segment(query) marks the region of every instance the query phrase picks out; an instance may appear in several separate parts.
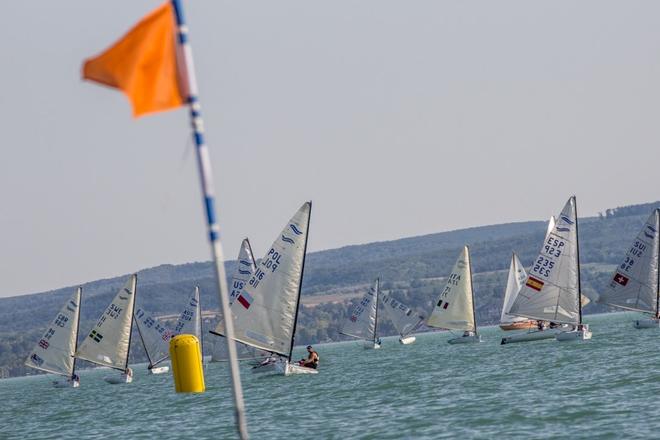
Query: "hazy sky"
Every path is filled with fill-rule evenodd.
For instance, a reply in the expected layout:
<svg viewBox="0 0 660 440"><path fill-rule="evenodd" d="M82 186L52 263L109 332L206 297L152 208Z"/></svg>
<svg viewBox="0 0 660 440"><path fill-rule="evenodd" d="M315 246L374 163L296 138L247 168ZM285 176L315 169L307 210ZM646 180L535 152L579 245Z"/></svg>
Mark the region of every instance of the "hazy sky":
<svg viewBox="0 0 660 440"><path fill-rule="evenodd" d="M604 208L659 199L660 85L660 1L383 1L246 1L184 0L197 67L208 139L212 154L226 257L235 258L241 238L250 236L256 254L261 257L286 221L305 199L314 201L309 249L315 250L494 223L545 218L558 212L569 195L577 194L580 215L593 215ZM123 94L79 80L81 60L102 51L159 2L155 0L109 1L7 1L3 6L0 51L3 55L0 95L0 199L0 297L34 292L117 275L160 264L207 260L209 256L186 110L179 110L135 120Z"/></svg>

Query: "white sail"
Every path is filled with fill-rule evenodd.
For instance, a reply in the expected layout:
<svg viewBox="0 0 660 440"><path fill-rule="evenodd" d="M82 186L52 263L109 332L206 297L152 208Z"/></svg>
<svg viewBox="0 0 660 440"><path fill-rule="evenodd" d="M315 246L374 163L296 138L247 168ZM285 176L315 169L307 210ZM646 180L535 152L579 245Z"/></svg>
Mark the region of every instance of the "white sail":
<svg viewBox="0 0 660 440"><path fill-rule="evenodd" d="M521 321L527 321L527 318L511 315L507 313L511 307L523 285L527 277L527 274L516 254L513 253L510 266L502 311L500 320L501 324L508 324Z"/></svg>
<svg viewBox="0 0 660 440"><path fill-rule="evenodd" d="M188 334L193 335L200 339L202 335L201 332L201 313L200 306L199 287L196 286L192 294L189 298L184 309L179 317L175 326L174 333L178 335L181 334Z"/></svg>
<svg viewBox="0 0 660 440"><path fill-rule="evenodd" d="M24 365L47 372L70 377L74 371L75 362L73 356L75 351L78 332L79 311L82 290L80 286L60 310L42 337L31 352Z"/></svg>
<svg viewBox="0 0 660 440"><path fill-rule="evenodd" d="M382 300L383 307L387 316L392 322L398 333L403 337L407 336L414 332L423 321L424 317L420 316L411 309L402 303L396 300L389 295L383 295Z"/></svg>
<svg viewBox="0 0 660 440"><path fill-rule="evenodd" d="M256 265L249 241L246 237L242 242L235 270L232 277L230 286L231 290L230 297L230 304L232 304L242 291L245 285L249 280L255 271L256 269Z"/></svg>
<svg viewBox="0 0 660 440"><path fill-rule="evenodd" d="M554 230L556 222L555 216L551 216L548 222L545 238L547 239L552 231Z"/></svg>
<svg viewBox="0 0 660 440"><path fill-rule="evenodd" d="M175 334L163 324L157 321L156 317L152 314L140 307L135 310L134 316L135 322L149 362L152 367L160 363L169 357L169 341Z"/></svg>
<svg viewBox="0 0 660 440"><path fill-rule="evenodd" d="M289 357L292 346L294 330L301 285L311 209L311 202L306 202L297 212L286 225L263 259L259 263L254 273L241 293L234 302L231 308L235 330L235 340L257 348ZM221 321L215 331L224 335L224 326Z"/></svg>
<svg viewBox="0 0 660 440"><path fill-rule="evenodd" d="M379 280L377 279L375 283L365 294L362 298L353 308L343 326L340 333L345 335L367 340L376 340L376 326L378 302L377 298L379 287Z"/></svg>
<svg viewBox="0 0 660 440"><path fill-rule="evenodd" d="M268 357L271 353L237 342L236 345L238 359L239 361L256 359L260 359ZM223 337L218 337L213 345L211 352L211 362L224 362L228 361L228 353L226 341Z"/></svg>
<svg viewBox="0 0 660 440"><path fill-rule="evenodd" d="M445 287L438 299L431 315L427 321L427 325L431 327L469 331L476 331L476 324L474 316L474 300L473 296L471 266L469 255L469 250L466 245L462 251L452 270Z"/></svg>
<svg viewBox="0 0 660 440"><path fill-rule="evenodd" d="M634 310L642 312L656 313L657 309L659 239L660 223L660 211L656 209L650 216L637 236L627 251L624 260L616 269L609 284L599 297L598 302L624 309Z"/></svg>
<svg viewBox="0 0 660 440"><path fill-rule="evenodd" d="M125 285L117 294L76 352L75 357L101 365L121 370L126 370L128 363L131 331L136 292L137 275L133 274Z"/></svg>
<svg viewBox="0 0 660 440"><path fill-rule="evenodd" d="M572 196L567 202L557 220L554 228L544 241L539 255L532 266L523 286L517 296L510 310L511 314L534 319L563 323L579 324L580 306L578 301L579 293L579 272L577 230L576 201Z"/></svg>

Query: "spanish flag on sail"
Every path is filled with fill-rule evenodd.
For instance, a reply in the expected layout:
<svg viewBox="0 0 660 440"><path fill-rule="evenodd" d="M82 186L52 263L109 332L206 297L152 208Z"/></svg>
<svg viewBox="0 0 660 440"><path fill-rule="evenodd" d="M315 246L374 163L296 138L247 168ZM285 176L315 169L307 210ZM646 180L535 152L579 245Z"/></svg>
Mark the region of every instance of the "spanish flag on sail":
<svg viewBox="0 0 660 440"><path fill-rule="evenodd" d="M82 72L83 78L123 91L129 99L132 105L134 117L177 108L185 104L184 92L179 79L177 59L175 18L173 9L170 3L166 2L146 16L113 45L97 56L86 60L83 65Z"/></svg>

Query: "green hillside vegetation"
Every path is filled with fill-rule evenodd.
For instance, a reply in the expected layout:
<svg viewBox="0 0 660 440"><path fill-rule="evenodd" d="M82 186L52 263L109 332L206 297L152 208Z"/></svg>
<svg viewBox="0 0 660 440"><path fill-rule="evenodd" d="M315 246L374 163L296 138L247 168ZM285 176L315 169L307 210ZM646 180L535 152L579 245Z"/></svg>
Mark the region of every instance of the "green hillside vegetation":
<svg viewBox="0 0 660 440"><path fill-rule="evenodd" d="M473 268L478 324L482 325L498 323L511 253L516 252L527 267L537 255L546 229L546 222L536 221L479 227L383 242L351 246L309 254L306 261L302 304L296 343L301 344L341 340L339 330L355 299L305 305L307 297L363 291L379 276L382 281L382 288L423 315L428 315L436 296L444 286L444 278L450 271L463 245L470 245ZM579 219L583 293L594 300L608 282L612 271L650 213L660 202L609 209L597 217ZM0 376L25 375L29 370L21 366L28 353L57 311L74 290L72 286L47 292L0 299ZM138 275L138 304L158 315L174 315L179 313L195 284L201 287L201 299L204 310L215 310L219 308L211 263L205 262L179 265L164 265L140 271ZM126 279L123 276L83 284L81 338L85 336ZM143 349L138 344L139 338L133 338L132 361L144 361ZM379 329L383 335L395 334L394 329L382 314ZM592 302L585 308L584 313L604 312L608 310ZM265 252L267 243L254 244L256 253ZM236 261L226 262L227 272L232 274ZM210 329L214 322L206 319L205 328ZM209 335L207 341L215 338Z"/></svg>

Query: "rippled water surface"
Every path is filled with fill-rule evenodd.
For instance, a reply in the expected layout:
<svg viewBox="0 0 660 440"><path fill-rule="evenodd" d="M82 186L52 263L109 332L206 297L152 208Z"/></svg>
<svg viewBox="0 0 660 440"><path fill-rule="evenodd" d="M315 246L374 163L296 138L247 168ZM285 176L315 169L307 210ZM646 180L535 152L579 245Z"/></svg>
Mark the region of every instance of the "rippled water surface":
<svg viewBox="0 0 660 440"><path fill-rule="evenodd" d="M637 316L626 313L586 317L594 333L592 341L577 343L559 343L553 340L499 346L502 331L492 327L482 329L484 343L460 346L448 345L449 333L420 334L415 345L401 346L396 339L385 338L382 350L365 350L356 342L317 346L322 362L320 375L262 377L251 375L246 364L242 371L251 437L268 439L301 437L318 439L477 438L511 437L558 438L660 438L660 410L656 402L660 391L660 329L635 330L630 323ZM221 439L234 437L232 408L225 365L212 363L206 370L207 393L196 395L174 394L171 375L147 376L144 366L137 366L135 381L129 385L107 385L102 379L110 370L83 370L81 389L51 389L49 375L0 381L0 438L77 439ZM301 358L304 350L296 350Z"/></svg>

